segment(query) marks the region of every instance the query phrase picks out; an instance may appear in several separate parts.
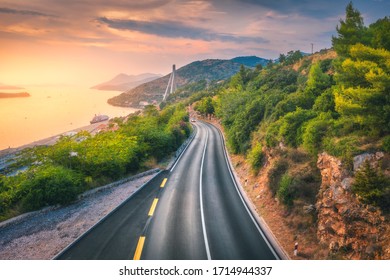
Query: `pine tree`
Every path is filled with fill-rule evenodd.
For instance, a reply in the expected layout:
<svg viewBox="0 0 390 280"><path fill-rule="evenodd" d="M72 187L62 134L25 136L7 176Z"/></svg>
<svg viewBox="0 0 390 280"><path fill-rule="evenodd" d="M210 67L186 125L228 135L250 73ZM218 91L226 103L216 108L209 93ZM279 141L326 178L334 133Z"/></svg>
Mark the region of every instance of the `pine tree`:
<svg viewBox="0 0 390 280"><path fill-rule="evenodd" d="M367 39L367 34L364 24L363 19L360 13L356 8L355 10L351 1L346 8L346 16L345 21L341 19L340 22L340 26L337 26L336 29L338 33L338 37L332 36L332 43L334 48L339 55L345 57L349 55L349 47L357 43L366 43Z"/></svg>
<svg viewBox="0 0 390 280"><path fill-rule="evenodd" d="M335 76L338 85L334 89L336 110L341 116L347 119L352 120L366 130L369 130L375 134L382 134L390 132L390 99L389 95L390 87L390 67L388 61L390 61L390 52L383 49L375 49L359 44L350 47L350 58L345 59L342 63L340 68Z"/></svg>
<svg viewBox="0 0 390 280"><path fill-rule="evenodd" d="M371 34L371 43L374 48L383 48L390 51L390 20L389 16L379 20L369 26L369 30Z"/></svg>
<svg viewBox="0 0 390 280"><path fill-rule="evenodd" d="M308 77L306 90L307 92L312 94L315 96L319 96L325 89L329 88L331 84L329 75L325 73L323 73L320 67L319 63L316 63L311 66Z"/></svg>
<svg viewBox="0 0 390 280"><path fill-rule="evenodd" d="M352 189L360 198L362 202L379 206L384 210L388 210L390 203L390 189L389 180L385 177L381 171L371 167L370 162L366 161L361 169L356 173L355 178L355 182L352 187Z"/></svg>

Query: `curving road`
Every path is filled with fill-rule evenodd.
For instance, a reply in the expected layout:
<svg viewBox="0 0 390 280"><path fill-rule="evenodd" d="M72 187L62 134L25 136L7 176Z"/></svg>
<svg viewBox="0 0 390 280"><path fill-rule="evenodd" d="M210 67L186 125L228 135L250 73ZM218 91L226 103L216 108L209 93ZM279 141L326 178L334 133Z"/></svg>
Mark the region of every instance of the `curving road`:
<svg viewBox="0 0 390 280"><path fill-rule="evenodd" d="M153 259L157 260L172 259L245 259L275 259L279 258L264 236L243 200L234 181L226 158L223 139L217 128L207 123L201 122L195 122L197 132L193 140L178 160L171 170L162 172L112 214L57 257L59 259Z"/></svg>

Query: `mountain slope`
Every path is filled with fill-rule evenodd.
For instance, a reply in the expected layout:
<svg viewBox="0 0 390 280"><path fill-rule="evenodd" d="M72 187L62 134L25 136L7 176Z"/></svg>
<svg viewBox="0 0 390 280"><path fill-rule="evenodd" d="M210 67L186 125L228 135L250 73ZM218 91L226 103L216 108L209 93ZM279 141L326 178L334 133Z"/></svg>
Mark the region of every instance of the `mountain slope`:
<svg viewBox="0 0 390 280"><path fill-rule="evenodd" d="M255 67L260 64L263 66L267 65L267 64L270 60L262 58L260 58L256 56L247 56L243 57L237 57L232 59L231 61L250 67Z"/></svg>
<svg viewBox="0 0 390 280"><path fill-rule="evenodd" d="M141 84L146 83L161 77L161 75L149 73L147 73L136 75L129 75L121 73L112 79L106 82L93 86L92 89L103 90L121 91L125 91L133 88Z"/></svg>
<svg viewBox="0 0 390 280"><path fill-rule="evenodd" d="M176 82L177 88L180 88L191 83L203 80L209 81L216 81L226 79L237 73L242 65L249 67L259 64L265 65L268 61L268 60L253 56L251 57L239 57L231 60L211 59L200 61L196 61L182 67L176 71ZM145 83L133 89L126 91L119 95L108 100L108 103L115 106L132 107L140 107L140 102L145 101L149 103L156 102L161 102L171 74L165 76L147 83Z"/></svg>

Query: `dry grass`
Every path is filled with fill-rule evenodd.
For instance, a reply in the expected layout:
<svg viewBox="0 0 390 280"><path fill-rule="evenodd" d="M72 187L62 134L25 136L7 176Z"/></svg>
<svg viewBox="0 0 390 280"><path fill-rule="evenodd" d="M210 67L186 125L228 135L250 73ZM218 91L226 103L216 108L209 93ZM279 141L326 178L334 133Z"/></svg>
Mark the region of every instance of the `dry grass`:
<svg viewBox="0 0 390 280"><path fill-rule="evenodd" d="M316 63L316 62L328 59L334 59L337 57L337 53L333 50L329 49L331 50L329 50L322 52L318 52L311 55L305 57L296 63L294 64L292 68L296 71L298 71L301 67L307 60L311 61L311 64Z"/></svg>

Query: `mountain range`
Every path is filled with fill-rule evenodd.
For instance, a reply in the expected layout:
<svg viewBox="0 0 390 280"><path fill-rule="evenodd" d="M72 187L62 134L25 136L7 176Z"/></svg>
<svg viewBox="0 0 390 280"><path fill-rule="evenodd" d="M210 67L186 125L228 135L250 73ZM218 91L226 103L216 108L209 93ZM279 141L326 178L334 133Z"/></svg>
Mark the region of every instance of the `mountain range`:
<svg viewBox="0 0 390 280"><path fill-rule="evenodd" d="M199 61L195 61L176 70L175 82L178 89L191 83L198 82L204 80L208 82L224 80L229 78L240 70L241 65L251 68L255 67L257 65L265 65L270 61L267 59L261 58L254 56L246 56L242 57L237 57L229 60L215 59L210 59ZM138 108L147 103L157 103L161 102L171 74L169 74L152 81L144 83L132 89L123 92L123 93L108 100L108 103L115 106L130 107Z"/></svg>
<svg viewBox="0 0 390 280"><path fill-rule="evenodd" d="M112 91L122 91L122 92L133 88L138 86L139 85L149 82L161 77L163 75L149 73L145 73L137 75L126 75L128 74L121 73L110 80L106 82L91 87L92 89Z"/></svg>

